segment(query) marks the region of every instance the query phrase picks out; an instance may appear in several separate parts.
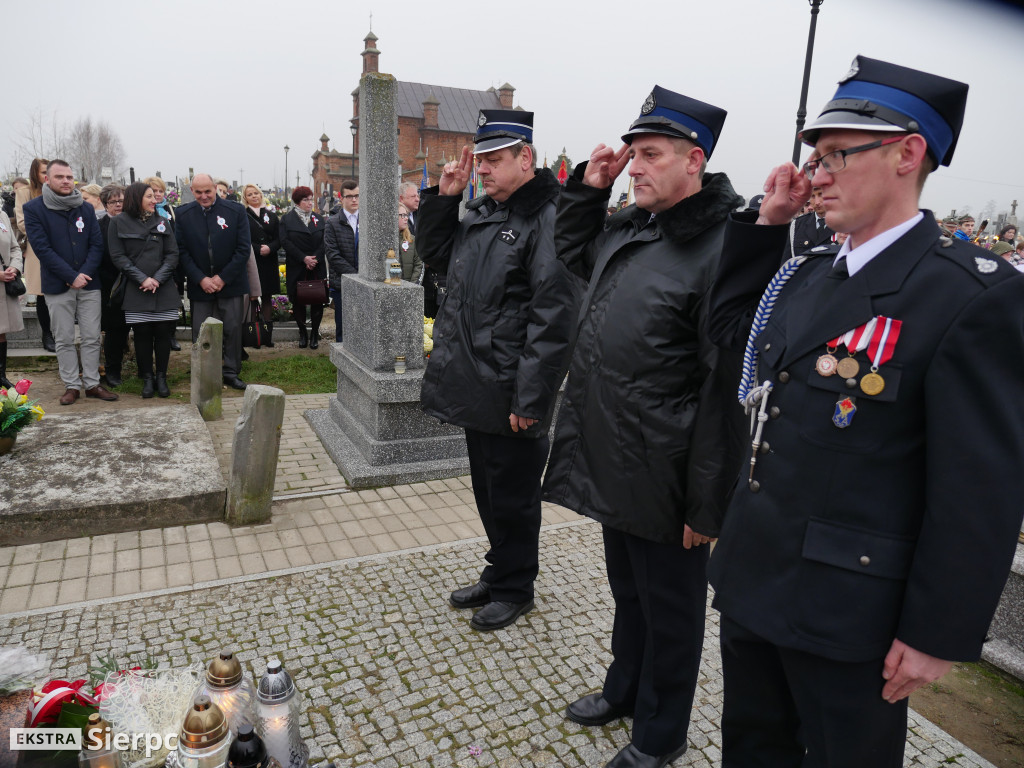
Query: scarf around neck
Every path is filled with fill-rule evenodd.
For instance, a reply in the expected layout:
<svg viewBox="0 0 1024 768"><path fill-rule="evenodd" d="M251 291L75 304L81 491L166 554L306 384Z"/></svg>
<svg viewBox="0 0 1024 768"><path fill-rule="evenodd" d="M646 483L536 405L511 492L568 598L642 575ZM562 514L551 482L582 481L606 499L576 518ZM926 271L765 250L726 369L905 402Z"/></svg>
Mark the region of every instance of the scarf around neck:
<svg viewBox="0 0 1024 768"><path fill-rule="evenodd" d="M298 214L304 225L308 226L310 222L312 214L312 211L306 211L297 205L293 208Z"/></svg>
<svg viewBox="0 0 1024 768"><path fill-rule="evenodd" d="M60 211L69 211L81 206L84 202L81 193L78 189L73 190L69 195L62 196L53 191L49 185L45 185L42 190L42 195L45 207L51 210Z"/></svg>

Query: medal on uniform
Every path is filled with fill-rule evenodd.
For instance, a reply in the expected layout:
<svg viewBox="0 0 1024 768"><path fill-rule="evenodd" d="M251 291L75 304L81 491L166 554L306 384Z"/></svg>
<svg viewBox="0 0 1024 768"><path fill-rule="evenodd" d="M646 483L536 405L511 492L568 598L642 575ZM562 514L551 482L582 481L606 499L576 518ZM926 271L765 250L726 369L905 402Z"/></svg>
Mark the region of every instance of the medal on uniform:
<svg viewBox="0 0 1024 768"><path fill-rule="evenodd" d="M872 396L880 394L885 389L885 380L878 372L880 366L891 359L900 331L902 321L878 316L883 322L877 325L868 345L868 356L872 363L870 370L860 381L860 388L866 394Z"/></svg>
<svg viewBox="0 0 1024 768"><path fill-rule="evenodd" d="M837 367L837 359L832 353L836 348L827 348L826 353L818 357L815 365L815 369L820 376L827 377L834 375Z"/></svg>
<svg viewBox="0 0 1024 768"><path fill-rule="evenodd" d="M856 353L865 348L874 331L877 321L876 317L868 322L843 334L828 342L827 346L830 352L841 346L845 346L847 350L847 357L835 363L834 372L838 373L841 378L848 379L856 377L860 369L860 363L855 357Z"/></svg>
<svg viewBox="0 0 1024 768"><path fill-rule="evenodd" d="M836 403L834 413L832 419L836 427L843 429L849 426L857 410L854 397L845 396L840 398Z"/></svg>
<svg viewBox="0 0 1024 768"><path fill-rule="evenodd" d="M839 361L837 365L837 371L840 376L845 379L855 378L860 369L860 364L853 355L849 356Z"/></svg>

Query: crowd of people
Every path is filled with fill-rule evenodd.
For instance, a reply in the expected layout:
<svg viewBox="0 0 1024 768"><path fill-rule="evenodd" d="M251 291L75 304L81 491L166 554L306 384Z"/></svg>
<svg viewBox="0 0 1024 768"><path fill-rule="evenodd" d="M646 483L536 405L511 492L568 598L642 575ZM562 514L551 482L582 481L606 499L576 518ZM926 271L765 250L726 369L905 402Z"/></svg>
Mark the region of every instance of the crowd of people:
<svg viewBox="0 0 1024 768"><path fill-rule="evenodd" d="M244 390L240 364L248 356L241 343L244 318L261 320L265 331L260 345L274 347L274 296L281 293L279 263L285 263L285 292L299 333L299 348L318 349L325 306L334 305L336 342L343 341L340 275L358 272L359 190L355 180L342 183L339 206L329 216L315 211L313 191L304 185L291 190L292 207L281 216L256 184L244 185L239 198L226 182L201 173L190 181L194 201L175 208L168 200L166 182L156 175L128 185L77 184L66 161L35 158L28 179L14 179L9 209L0 220L1 281L25 286L25 295L34 299L43 349L56 353L65 389L61 405L72 405L81 395L116 401L114 390L123 385L123 361L132 337L143 398L170 396L167 375L171 351L182 349L175 336L178 323L190 314L194 341L203 320L212 316L224 322L224 385ZM405 281L422 283L425 273L415 249L415 214L420 196L415 184L403 184L397 206L398 251ZM7 386L7 334L24 330L20 299L7 293L0 307L0 382ZM426 285L425 314L433 318L445 279L435 273ZM80 332L80 352L75 349L75 325Z"/></svg>

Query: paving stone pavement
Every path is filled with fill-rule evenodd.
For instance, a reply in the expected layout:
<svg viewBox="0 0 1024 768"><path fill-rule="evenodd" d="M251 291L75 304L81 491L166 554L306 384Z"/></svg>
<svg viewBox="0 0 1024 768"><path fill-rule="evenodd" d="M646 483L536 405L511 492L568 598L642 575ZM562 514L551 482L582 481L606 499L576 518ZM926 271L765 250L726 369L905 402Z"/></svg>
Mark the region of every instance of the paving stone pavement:
<svg viewBox="0 0 1024 768"><path fill-rule="evenodd" d="M599 687L609 656L612 604L604 573L600 528L588 520L546 526L541 536L541 563L536 610L510 628L483 635L468 628L469 611L454 611L444 603L447 591L477 578L483 545L476 539L298 567L275 575L239 576L201 587L183 587L142 598L108 599L0 616L0 645L21 644L52 656L52 676L76 679L101 655L114 655L123 662L150 654L163 664L180 665L210 660L222 648L234 649L251 674L261 675L267 656L280 655L304 696L303 736L311 748L311 763L334 760L339 767L374 766L381 768L440 768L448 766L601 766L629 741L628 720L586 729L563 719L564 707L578 696ZM716 766L720 764L719 720L722 702L717 613L709 611L701 673L689 732L690 750L673 765ZM947 764L974 767L991 765L933 725L912 713L905 765L926 768Z"/></svg>

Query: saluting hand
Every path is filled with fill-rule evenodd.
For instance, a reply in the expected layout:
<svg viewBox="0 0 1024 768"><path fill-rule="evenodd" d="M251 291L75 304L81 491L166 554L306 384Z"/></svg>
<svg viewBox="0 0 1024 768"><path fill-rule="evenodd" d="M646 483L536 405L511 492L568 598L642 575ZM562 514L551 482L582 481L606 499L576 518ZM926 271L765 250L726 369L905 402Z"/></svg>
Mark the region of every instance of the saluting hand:
<svg viewBox="0 0 1024 768"><path fill-rule="evenodd" d="M772 169L764 185L763 190L765 194L760 207L757 223L772 225L786 224L796 216L810 197L811 187L809 179L793 163L786 163Z"/></svg>
<svg viewBox="0 0 1024 768"><path fill-rule="evenodd" d="M586 185L602 189L611 187L615 180L630 161L629 146L624 144L616 151L603 144L599 144L592 152L582 180Z"/></svg>
<svg viewBox="0 0 1024 768"><path fill-rule="evenodd" d="M444 167L439 184L439 194L444 195L461 195L468 184L473 164L473 157L467 144L462 150L459 160L448 162Z"/></svg>

